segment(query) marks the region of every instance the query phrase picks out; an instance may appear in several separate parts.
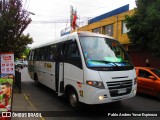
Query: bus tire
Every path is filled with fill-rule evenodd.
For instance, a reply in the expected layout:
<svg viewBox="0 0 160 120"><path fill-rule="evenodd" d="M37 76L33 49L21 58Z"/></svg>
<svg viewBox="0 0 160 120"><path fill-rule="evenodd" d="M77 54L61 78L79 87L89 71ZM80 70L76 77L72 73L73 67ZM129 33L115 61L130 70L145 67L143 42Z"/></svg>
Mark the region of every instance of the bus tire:
<svg viewBox="0 0 160 120"><path fill-rule="evenodd" d="M37 86L39 86L38 78L37 74L34 74L34 79L36 87Z"/></svg>
<svg viewBox="0 0 160 120"><path fill-rule="evenodd" d="M68 92L68 98L67 96L68 100L68 101L70 105L73 109L78 110L76 111L80 110L82 105L81 104L79 101L77 93L74 89L70 89Z"/></svg>

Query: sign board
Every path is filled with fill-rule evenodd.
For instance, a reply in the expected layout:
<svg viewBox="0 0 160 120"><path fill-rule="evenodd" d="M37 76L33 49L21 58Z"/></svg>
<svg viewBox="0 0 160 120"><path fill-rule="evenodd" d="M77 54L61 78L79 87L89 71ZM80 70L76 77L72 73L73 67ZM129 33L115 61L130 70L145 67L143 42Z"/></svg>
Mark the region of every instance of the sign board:
<svg viewBox="0 0 160 120"><path fill-rule="evenodd" d="M12 53L7 52L9 53L0 53L0 69L1 71L0 72L1 76L0 77L3 78L7 76L7 77L11 75L15 75L15 71L14 60L14 54Z"/></svg>
<svg viewBox="0 0 160 120"><path fill-rule="evenodd" d="M10 120L10 118L3 117L3 113L6 112L7 112L11 111L12 101L12 95L13 81L15 74L14 56L14 53L10 52L0 52L0 119L5 120Z"/></svg>

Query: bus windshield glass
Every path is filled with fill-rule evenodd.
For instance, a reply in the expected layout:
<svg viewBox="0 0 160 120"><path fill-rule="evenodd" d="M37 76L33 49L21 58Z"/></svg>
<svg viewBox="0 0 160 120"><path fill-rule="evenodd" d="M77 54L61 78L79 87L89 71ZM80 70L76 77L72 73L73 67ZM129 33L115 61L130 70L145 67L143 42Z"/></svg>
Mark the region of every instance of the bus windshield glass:
<svg viewBox="0 0 160 120"><path fill-rule="evenodd" d="M80 36L80 41L81 45L85 60L87 67L119 67L129 67L133 68L133 66L130 60L128 55L120 43L116 40L111 39L102 37L92 37L88 36L84 37L85 36Z"/></svg>

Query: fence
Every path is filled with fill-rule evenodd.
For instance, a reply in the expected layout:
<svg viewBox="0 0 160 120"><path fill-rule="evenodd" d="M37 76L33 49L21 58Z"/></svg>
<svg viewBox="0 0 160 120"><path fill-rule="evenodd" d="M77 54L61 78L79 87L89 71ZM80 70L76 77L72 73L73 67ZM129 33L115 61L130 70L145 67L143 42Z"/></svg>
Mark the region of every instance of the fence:
<svg viewBox="0 0 160 120"><path fill-rule="evenodd" d="M19 71L15 70L15 85L19 92L21 93L21 73Z"/></svg>

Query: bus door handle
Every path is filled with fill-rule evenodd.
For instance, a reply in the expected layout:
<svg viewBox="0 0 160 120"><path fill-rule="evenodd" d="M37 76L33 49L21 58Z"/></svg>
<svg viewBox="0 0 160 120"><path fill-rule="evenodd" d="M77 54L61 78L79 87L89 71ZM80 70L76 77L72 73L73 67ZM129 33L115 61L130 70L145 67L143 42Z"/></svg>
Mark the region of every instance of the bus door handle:
<svg viewBox="0 0 160 120"><path fill-rule="evenodd" d="M53 76L55 75L51 74L49 75Z"/></svg>

